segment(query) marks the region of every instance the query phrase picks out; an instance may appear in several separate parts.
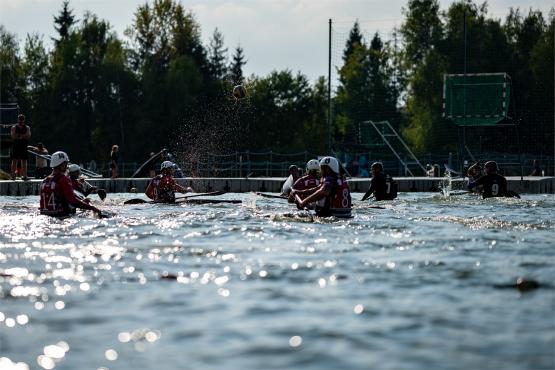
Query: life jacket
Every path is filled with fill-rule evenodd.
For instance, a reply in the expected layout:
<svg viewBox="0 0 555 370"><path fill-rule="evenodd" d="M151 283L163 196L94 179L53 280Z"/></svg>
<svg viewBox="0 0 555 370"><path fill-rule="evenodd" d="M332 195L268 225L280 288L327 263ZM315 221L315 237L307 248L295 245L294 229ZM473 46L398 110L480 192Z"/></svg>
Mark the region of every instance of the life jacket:
<svg viewBox="0 0 555 370"><path fill-rule="evenodd" d="M347 181L345 180L333 177L327 177L323 182L331 182L332 188L329 195L317 202L316 207L316 212L318 216L326 217L333 216L340 218L347 218L351 217L351 209L352 205L349 186Z"/></svg>
<svg viewBox="0 0 555 370"><path fill-rule="evenodd" d="M166 202L175 202L175 193L174 188L175 182L171 176L161 174L152 179L152 185L151 190L148 196L155 201Z"/></svg>
<svg viewBox="0 0 555 370"><path fill-rule="evenodd" d="M300 178L294 183L293 188L295 190L300 190L311 189L316 187L320 185L320 180L314 176L310 174ZM299 195L302 199L306 198L308 195L302 196L304 195Z"/></svg>
<svg viewBox="0 0 555 370"><path fill-rule="evenodd" d="M66 175L61 174L57 174L53 176L51 175L45 178L41 184L40 191L40 213L46 215L59 217L62 216L66 216L75 213L75 208L71 207L63 195L63 191L58 182Z"/></svg>

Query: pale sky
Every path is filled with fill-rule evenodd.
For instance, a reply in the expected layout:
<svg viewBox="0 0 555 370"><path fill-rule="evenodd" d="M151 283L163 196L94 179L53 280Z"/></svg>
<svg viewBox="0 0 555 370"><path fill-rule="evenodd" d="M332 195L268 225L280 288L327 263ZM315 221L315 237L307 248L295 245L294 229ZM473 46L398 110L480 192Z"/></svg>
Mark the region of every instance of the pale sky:
<svg viewBox="0 0 555 370"><path fill-rule="evenodd" d="M182 0L183 6L193 11L201 28L203 41L207 43L216 26L223 33L225 42L230 52L240 43L248 60L244 73L264 76L274 70L290 69L295 72L299 71L313 80L322 75L327 75L328 37L328 18L334 19L337 32L346 33L358 18L362 29L370 34L379 31L386 34L394 27L403 23L402 8L407 4L405 0L198 0ZM38 32L47 40L54 35L53 18L61 8L62 0L0 0L0 23L23 40L27 33ZM132 23L133 15L138 6L147 0L70 0L70 7L79 19L87 9L108 22L123 40L123 30ZM553 4L552 0L490 0L488 13L496 18L504 18L510 7L518 7L525 12L532 8L541 10L546 17ZM446 9L452 1L440 0L442 10ZM337 50L336 58L340 56L342 50ZM338 34L335 40L343 42Z"/></svg>

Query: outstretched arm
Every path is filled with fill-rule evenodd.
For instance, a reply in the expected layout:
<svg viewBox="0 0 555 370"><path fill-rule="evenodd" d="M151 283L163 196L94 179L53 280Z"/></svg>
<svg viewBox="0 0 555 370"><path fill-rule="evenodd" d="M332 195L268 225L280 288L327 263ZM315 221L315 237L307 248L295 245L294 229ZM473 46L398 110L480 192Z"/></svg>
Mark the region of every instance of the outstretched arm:
<svg viewBox="0 0 555 370"><path fill-rule="evenodd" d="M314 189L318 189L312 194L306 198L300 203L298 205L301 209L305 207L307 205L314 202L318 201L323 198L329 195L330 191L327 186L321 186L317 188Z"/></svg>
<svg viewBox="0 0 555 370"><path fill-rule="evenodd" d="M361 200L364 201L373 195L374 189L373 184L371 184L370 188L368 190L364 195Z"/></svg>
<svg viewBox="0 0 555 370"><path fill-rule="evenodd" d="M74 207L93 211L101 215L101 211L97 208L77 198L73 192L73 188L69 182L60 182L65 199Z"/></svg>
<svg viewBox="0 0 555 370"><path fill-rule="evenodd" d="M174 186L174 191L182 193L193 192L193 189L190 187L184 187L177 183L175 183Z"/></svg>

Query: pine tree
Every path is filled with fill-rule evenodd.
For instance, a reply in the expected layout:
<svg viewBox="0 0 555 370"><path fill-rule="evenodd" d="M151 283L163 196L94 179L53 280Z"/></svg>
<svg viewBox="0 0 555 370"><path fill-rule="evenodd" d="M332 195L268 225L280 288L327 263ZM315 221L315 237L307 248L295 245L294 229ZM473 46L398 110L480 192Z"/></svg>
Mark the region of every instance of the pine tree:
<svg viewBox="0 0 555 370"><path fill-rule="evenodd" d="M363 44L363 37L361 33L360 28L358 21L356 21L354 25L349 34L349 37L346 44L343 56L343 61L346 63L357 47Z"/></svg>
<svg viewBox="0 0 555 370"><path fill-rule="evenodd" d="M213 77L220 80L226 77L227 71L227 53L228 49L224 47L224 37L222 33L216 28L214 32L210 41L209 56L209 63L211 71Z"/></svg>
<svg viewBox="0 0 555 370"><path fill-rule="evenodd" d="M234 85L242 84L244 79L243 74L242 68L247 62L243 53L243 48L239 45L235 48L235 52L232 57L232 61L229 67L229 78Z"/></svg>
<svg viewBox="0 0 555 370"><path fill-rule="evenodd" d="M69 1L65 0L62 5L62 9L57 17L54 17L54 23L55 23L54 27L60 36L59 40L53 39L56 43L60 43L64 40L66 40L69 35L71 28L77 21L69 8Z"/></svg>

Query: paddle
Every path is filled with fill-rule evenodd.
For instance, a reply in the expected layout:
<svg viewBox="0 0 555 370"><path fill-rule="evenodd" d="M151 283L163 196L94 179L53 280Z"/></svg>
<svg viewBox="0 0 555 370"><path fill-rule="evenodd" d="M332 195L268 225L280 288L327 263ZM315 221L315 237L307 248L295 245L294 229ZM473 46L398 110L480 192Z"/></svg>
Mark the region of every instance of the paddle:
<svg viewBox="0 0 555 370"><path fill-rule="evenodd" d="M194 201L190 201L189 198L202 197L207 197L225 194L225 191L212 191L214 192L206 193L194 194L182 197L176 198L175 201L178 202L185 202L194 203ZM152 200L146 200L138 198L135 198L126 200L123 204L134 204L155 203L162 203ZM203 203L241 203L241 200L232 200L216 199L208 200L208 199ZM200 204L200 201L195 203Z"/></svg>
<svg viewBox="0 0 555 370"><path fill-rule="evenodd" d="M363 203L358 206L358 208L365 208L382 209L387 209L386 207L378 206L363 206L367 203Z"/></svg>
<svg viewBox="0 0 555 370"><path fill-rule="evenodd" d="M155 203L154 201L150 201L138 198L135 198L127 200L122 204L127 205L139 204L150 203Z"/></svg>
<svg viewBox="0 0 555 370"><path fill-rule="evenodd" d="M263 197L277 199L287 199L287 197L286 196L276 195L268 194L259 192L255 192L255 194Z"/></svg>
<svg viewBox="0 0 555 370"><path fill-rule="evenodd" d="M216 204L225 203L238 204L243 202L241 200L237 200L213 199L194 199L190 200L185 200L186 203L197 204Z"/></svg>
<svg viewBox="0 0 555 370"><path fill-rule="evenodd" d="M177 197L175 201L186 200L190 198L206 196L215 196L222 195L226 193L225 191L215 191L213 192L203 193L180 197Z"/></svg>
<svg viewBox="0 0 555 370"><path fill-rule="evenodd" d="M453 193L449 193L448 196L455 196L467 194L472 193L469 191L460 191L462 192Z"/></svg>

